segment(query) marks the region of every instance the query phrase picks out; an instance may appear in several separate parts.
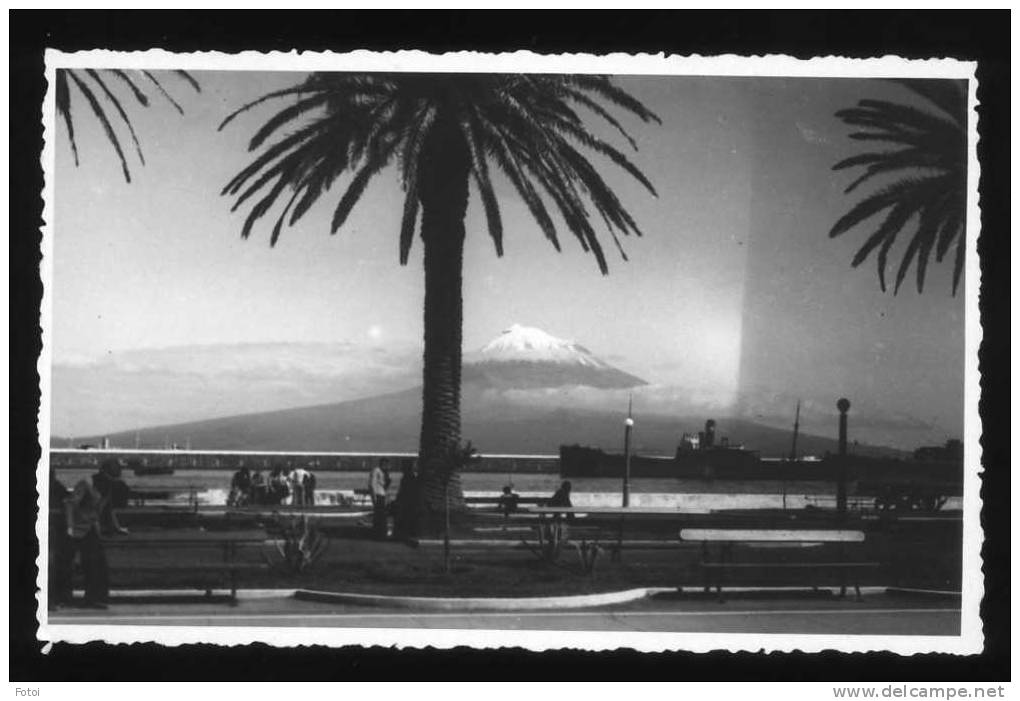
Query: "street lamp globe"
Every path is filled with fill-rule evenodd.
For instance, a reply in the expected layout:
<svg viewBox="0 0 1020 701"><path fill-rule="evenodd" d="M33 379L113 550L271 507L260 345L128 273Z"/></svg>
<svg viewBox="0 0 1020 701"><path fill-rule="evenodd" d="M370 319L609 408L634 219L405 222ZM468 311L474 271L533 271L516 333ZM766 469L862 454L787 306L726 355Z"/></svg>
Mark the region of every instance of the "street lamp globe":
<svg viewBox="0 0 1020 701"><path fill-rule="evenodd" d="M629 417L625 419L624 423L626 427L630 428L634 426L634 420L630 417Z"/></svg>

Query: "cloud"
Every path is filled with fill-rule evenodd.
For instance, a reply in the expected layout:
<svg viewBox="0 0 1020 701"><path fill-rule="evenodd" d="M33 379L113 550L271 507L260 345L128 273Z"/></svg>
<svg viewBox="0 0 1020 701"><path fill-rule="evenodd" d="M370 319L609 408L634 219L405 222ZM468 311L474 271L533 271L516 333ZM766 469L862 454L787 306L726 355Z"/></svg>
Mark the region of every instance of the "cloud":
<svg viewBox="0 0 1020 701"><path fill-rule="evenodd" d="M116 352L97 359L76 358L53 364L53 393L52 432L57 435L82 435L246 413L343 401L406 388L420 381L421 351L413 346L362 346L349 342L332 343L280 343L189 346Z"/></svg>

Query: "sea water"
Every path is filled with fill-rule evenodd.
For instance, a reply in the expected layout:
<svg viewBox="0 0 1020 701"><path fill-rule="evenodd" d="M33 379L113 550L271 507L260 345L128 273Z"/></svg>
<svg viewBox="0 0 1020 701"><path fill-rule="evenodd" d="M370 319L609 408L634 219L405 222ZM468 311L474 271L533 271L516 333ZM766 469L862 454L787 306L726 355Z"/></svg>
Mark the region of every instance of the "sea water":
<svg viewBox="0 0 1020 701"><path fill-rule="evenodd" d="M705 480L654 478L637 478L630 481L630 505L640 507L674 508L681 512L700 513L725 509L799 509L809 506L832 506L836 487L834 482L818 481L732 480ZM181 469L170 475L135 476L126 470L122 476L129 486L140 489L196 487L199 504L225 505L233 471L221 470L193 470ZM465 496L497 496L505 485L511 485L515 492L523 497L549 497L563 481L557 474L514 474L465 472L460 476ZM572 501L575 506L621 506L622 480L610 478L573 478L572 482ZM367 488L368 475L354 472L316 472L316 504L333 504L352 496L355 489ZM57 469L57 478L70 489L80 479L90 477L94 469ZM952 497L943 508L949 510L962 508L961 498ZM394 475L391 491L394 495L401 477ZM177 499L187 501L188 495L182 494Z"/></svg>

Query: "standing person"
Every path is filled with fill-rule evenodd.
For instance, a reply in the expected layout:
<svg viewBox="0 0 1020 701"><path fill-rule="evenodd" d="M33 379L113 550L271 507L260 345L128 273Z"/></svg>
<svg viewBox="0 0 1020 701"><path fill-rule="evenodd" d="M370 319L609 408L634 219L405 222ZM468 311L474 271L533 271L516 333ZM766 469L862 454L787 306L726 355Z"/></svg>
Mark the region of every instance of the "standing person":
<svg viewBox="0 0 1020 701"><path fill-rule="evenodd" d="M251 503L258 506L267 504L267 490L265 481L261 472L256 469L251 478L251 486L250 497Z"/></svg>
<svg viewBox="0 0 1020 701"><path fill-rule="evenodd" d="M315 500L316 478L314 473L310 471L307 471L302 486L304 490L306 505L315 506Z"/></svg>
<svg viewBox="0 0 1020 701"><path fill-rule="evenodd" d="M306 496L304 483L308 472L300 465L292 471L290 478L290 487L293 498L292 503L298 506L302 506L306 505Z"/></svg>
<svg viewBox="0 0 1020 701"><path fill-rule="evenodd" d="M408 459L403 462L403 470L395 501L395 518L394 531L399 538L412 539L416 537L420 499L420 481L416 459Z"/></svg>
<svg viewBox="0 0 1020 701"><path fill-rule="evenodd" d="M64 500L65 522L68 546L65 550L62 565L66 572L71 571L75 554L80 554L85 581L85 591L84 606L91 608L106 609L109 592L108 566L100 535L100 518L104 503L103 497L87 480L82 479L76 485L71 493Z"/></svg>
<svg viewBox="0 0 1020 701"><path fill-rule="evenodd" d="M270 477L269 486L270 499L269 503L276 506L285 504L289 493L286 477L282 466L276 465L273 469Z"/></svg>
<svg viewBox="0 0 1020 701"><path fill-rule="evenodd" d="M289 465L282 470L280 481L282 496L280 502L283 505L293 505L294 495L292 489L292 481L291 477L292 469Z"/></svg>
<svg viewBox="0 0 1020 701"><path fill-rule="evenodd" d="M389 480L388 470L389 464L388 458L381 458L378 463L370 472L368 489L372 499L373 509L373 534L378 538L385 538L387 534L387 492Z"/></svg>
<svg viewBox="0 0 1020 701"><path fill-rule="evenodd" d="M71 493L58 479L52 471L50 477L49 502L48 582L49 594L49 609L57 609L71 601L72 593L71 573L70 568L65 566L67 559L67 551L70 546L64 513L64 501Z"/></svg>
<svg viewBox="0 0 1020 701"><path fill-rule="evenodd" d="M128 534L128 530L120 525L115 510L126 505L125 493L129 490L121 478L121 467L117 460L112 458L102 461L99 472L92 476L92 485L100 495L102 499L102 504L100 516L100 529L103 534Z"/></svg>
<svg viewBox="0 0 1020 701"><path fill-rule="evenodd" d="M228 497L228 505L233 506L245 506L248 502L252 484L252 479L249 471L246 466L242 466L236 471L232 477L230 489L230 493Z"/></svg>

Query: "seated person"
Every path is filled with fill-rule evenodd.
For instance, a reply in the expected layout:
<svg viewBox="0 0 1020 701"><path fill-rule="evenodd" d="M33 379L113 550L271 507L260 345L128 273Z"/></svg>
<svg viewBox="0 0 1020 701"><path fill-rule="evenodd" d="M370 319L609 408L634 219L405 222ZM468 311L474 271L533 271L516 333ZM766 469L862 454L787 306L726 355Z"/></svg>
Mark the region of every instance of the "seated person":
<svg viewBox="0 0 1020 701"><path fill-rule="evenodd" d="M503 488L498 504L501 511L506 516L517 511L520 497L513 490L512 485L506 485Z"/></svg>
<svg viewBox="0 0 1020 701"><path fill-rule="evenodd" d="M552 507L572 507L572 503L570 497L572 486L570 481L563 481L561 485L549 500L544 505Z"/></svg>
<svg viewBox="0 0 1020 701"><path fill-rule="evenodd" d="M572 507L571 496L570 498L572 486L570 481L565 480L549 500L546 501L544 505L548 507ZM568 513L567 518L572 520L574 516L572 513ZM559 518L558 513L555 518Z"/></svg>

